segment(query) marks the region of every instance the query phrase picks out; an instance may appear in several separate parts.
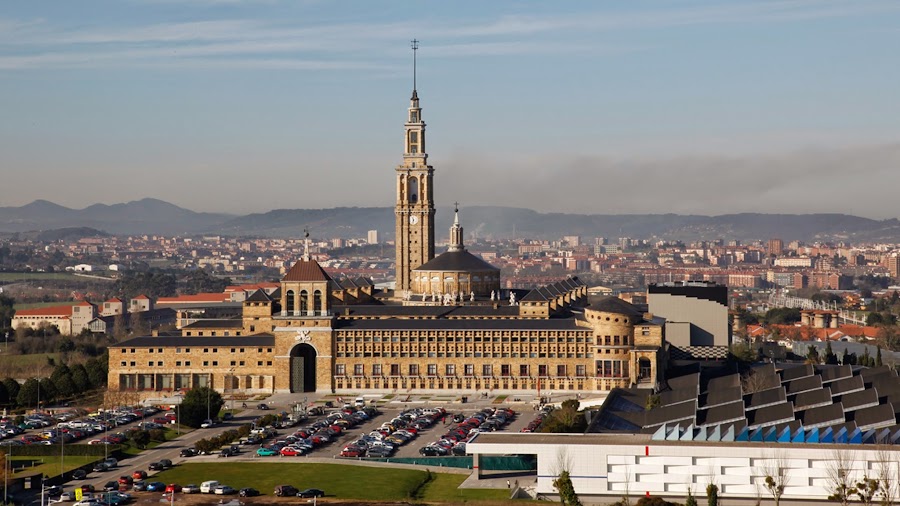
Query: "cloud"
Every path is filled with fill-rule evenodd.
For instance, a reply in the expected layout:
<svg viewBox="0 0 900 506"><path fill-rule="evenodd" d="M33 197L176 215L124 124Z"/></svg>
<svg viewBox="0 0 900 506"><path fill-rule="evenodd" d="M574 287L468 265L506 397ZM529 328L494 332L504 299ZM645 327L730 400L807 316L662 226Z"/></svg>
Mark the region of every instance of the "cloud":
<svg viewBox="0 0 900 506"><path fill-rule="evenodd" d="M895 189L900 185L900 146L899 142L834 149L808 149L754 156L736 156L701 154L664 158L582 156L572 157L549 156L502 162L482 153L454 153L435 168L437 199L446 201L465 194L467 203L525 206L544 211L617 214L643 213L720 214L744 212L794 213L841 212L876 218L897 217ZM442 174L454 174L452 179Z"/></svg>

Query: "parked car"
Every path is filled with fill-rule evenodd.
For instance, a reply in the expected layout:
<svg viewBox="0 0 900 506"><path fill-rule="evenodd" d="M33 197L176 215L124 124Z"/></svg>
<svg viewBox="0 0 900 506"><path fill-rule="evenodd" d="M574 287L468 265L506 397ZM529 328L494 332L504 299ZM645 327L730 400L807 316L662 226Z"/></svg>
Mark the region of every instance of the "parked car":
<svg viewBox="0 0 900 506"><path fill-rule="evenodd" d="M237 493L235 489L229 486L225 485L218 485L214 490L214 495L229 495Z"/></svg>
<svg viewBox="0 0 900 506"><path fill-rule="evenodd" d="M108 492L111 491L118 490L120 484L116 481L109 481L104 484L103 489L103 490Z"/></svg>
<svg viewBox="0 0 900 506"><path fill-rule="evenodd" d="M260 447L256 452L258 456L274 456L279 454L278 450L276 450L272 448L264 447Z"/></svg>
<svg viewBox="0 0 900 506"><path fill-rule="evenodd" d="M244 488L240 489L239 494L242 497L252 497L259 496L260 492L253 488L251 488L247 487L249 488Z"/></svg>
<svg viewBox="0 0 900 506"><path fill-rule="evenodd" d="M76 469L72 474L72 479L77 480L81 480L86 478L87 474L86 470L80 469Z"/></svg>
<svg viewBox="0 0 900 506"><path fill-rule="evenodd" d="M149 492L161 492L165 491L166 484L162 482L156 481L157 482L152 482L148 484L146 490Z"/></svg>
<svg viewBox="0 0 900 506"><path fill-rule="evenodd" d="M64 491L60 496L59 500L62 501L66 502L71 501L75 501L76 497L76 495L74 491Z"/></svg>
<svg viewBox="0 0 900 506"><path fill-rule="evenodd" d="M167 493L177 493L182 492L183 488L179 485L174 483L167 485L165 491Z"/></svg>
<svg viewBox="0 0 900 506"><path fill-rule="evenodd" d="M87 498L77 502L72 506L103 506L99 499L92 498Z"/></svg>
<svg viewBox="0 0 900 506"><path fill-rule="evenodd" d="M200 488L198 485L194 484L189 484L182 487L182 493L187 494L193 494L200 493Z"/></svg>
<svg viewBox="0 0 900 506"><path fill-rule="evenodd" d="M147 489L147 482L143 480L138 480L133 483L132 490L137 491L146 491Z"/></svg>
<svg viewBox="0 0 900 506"><path fill-rule="evenodd" d="M206 419L205 421L204 419L200 426L202 428L210 428L214 426L214 422L210 419Z"/></svg>
<svg viewBox="0 0 900 506"><path fill-rule="evenodd" d="M290 485L280 485L276 486L273 493L279 497L286 497L295 496L299 491L294 487Z"/></svg>
<svg viewBox="0 0 900 506"><path fill-rule="evenodd" d="M267 410L271 409L268 405L264 403L259 403L256 408L259 410Z"/></svg>
<svg viewBox="0 0 900 506"><path fill-rule="evenodd" d="M110 468L106 463L100 462L95 465L92 470L94 472L105 472L109 470Z"/></svg>
<svg viewBox="0 0 900 506"><path fill-rule="evenodd" d="M324 497L325 492L319 489L310 488L299 492L295 495L302 498Z"/></svg>
<svg viewBox="0 0 900 506"><path fill-rule="evenodd" d="M83 494L94 493L95 489L93 485L91 484L85 484L81 486L82 492Z"/></svg>
<svg viewBox="0 0 900 506"><path fill-rule="evenodd" d="M147 477L147 472L143 470L135 470L132 474L132 478L135 480L139 480L146 479Z"/></svg>
<svg viewBox="0 0 900 506"><path fill-rule="evenodd" d="M219 485L218 481L211 480L209 481L204 481L200 486L200 492L205 494L209 494L213 493L214 489Z"/></svg>
<svg viewBox="0 0 900 506"><path fill-rule="evenodd" d="M121 485L125 485L129 487L133 485L134 481L133 477L131 476L123 476L119 477L118 482Z"/></svg>
<svg viewBox="0 0 900 506"><path fill-rule="evenodd" d="M192 457L197 455L198 453L196 449L194 448L185 448L180 451L180 456L183 457Z"/></svg>

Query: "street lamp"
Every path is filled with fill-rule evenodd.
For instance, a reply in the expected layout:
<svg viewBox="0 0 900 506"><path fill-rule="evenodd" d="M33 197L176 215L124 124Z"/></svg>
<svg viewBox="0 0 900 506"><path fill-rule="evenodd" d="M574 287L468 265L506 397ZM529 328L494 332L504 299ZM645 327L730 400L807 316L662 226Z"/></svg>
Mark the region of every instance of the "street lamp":
<svg viewBox="0 0 900 506"><path fill-rule="evenodd" d="M230 411L233 415L234 407L234 372L235 368L231 367L229 370L229 383L231 387L231 394L230 398L231 402Z"/></svg>
<svg viewBox="0 0 900 506"><path fill-rule="evenodd" d="M210 411L210 395L212 387L212 373L209 373L208 377L207 394L207 419L211 425L212 421Z"/></svg>

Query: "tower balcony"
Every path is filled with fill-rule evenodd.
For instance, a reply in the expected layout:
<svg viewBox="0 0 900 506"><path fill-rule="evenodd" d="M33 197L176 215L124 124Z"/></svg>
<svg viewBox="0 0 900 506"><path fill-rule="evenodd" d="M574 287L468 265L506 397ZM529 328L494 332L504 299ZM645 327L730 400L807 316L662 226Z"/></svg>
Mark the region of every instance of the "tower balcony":
<svg viewBox="0 0 900 506"><path fill-rule="evenodd" d="M330 310L318 310L296 311L283 310L272 316L276 319L306 317L329 317L334 315Z"/></svg>

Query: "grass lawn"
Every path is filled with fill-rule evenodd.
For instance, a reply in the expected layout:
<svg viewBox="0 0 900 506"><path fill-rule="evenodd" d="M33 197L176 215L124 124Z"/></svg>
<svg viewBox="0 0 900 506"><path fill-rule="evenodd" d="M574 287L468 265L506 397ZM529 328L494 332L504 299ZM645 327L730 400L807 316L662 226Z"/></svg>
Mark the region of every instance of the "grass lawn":
<svg viewBox="0 0 900 506"><path fill-rule="evenodd" d="M60 464L61 456L46 456L40 457L28 456L16 457L14 454L9 460L14 463L28 463L25 467L16 470L16 475L28 475L42 473L51 476L58 476L61 470ZM68 471L96 461L103 457L89 456L65 456L63 463L63 470Z"/></svg>
<svg viewBox="0 0 900 506"><path fill-rule="evenodd" d="M427 478L427 472L419 470L312 463L277 463L253 462L236 465L215 463L184 464L162 472L154 478L166 483L197 484L209 480L217 480L234 488L253 487L270 496L276 485L289 484L301 489L308 488L321 488L330 497L379 501L394 501L411 499L433 501L460 501L505 499L509 495L507 490L455 490L464 479L466 475L433 474L433 479L423 486Z"/></svg>
<svg viewBox="0 0 900 506"><path fill-rule="evenodd" d="M510 491L506 489L458 489L459 485L466 479L468 475L454 474L445 474L435 473L432 480L421 489L417 498L424 501L435 502L445 501L452 502L465 502L485 500L494 500L501 501L509 499Z"/></svg>
<svg viewBox="0 0 900 506"><path fill-rule="evenodd" d="M129 445L123 446L122 453L129 456L134 456L138 455L144 451L155 448L161 444L161 442L151 441L144 450L139 449L129 441ZM165 437L166 441L169 441L194 430L196 430L180 424L180 432L170 425L165 432Z"/></svg>
<svg viewBox="0 0 900 506"><path fill-rule="evenodd" d="M491 402L494 404L502 404L508 397L508 395L499 395Z"/></svg>
<svg viewBox="0 0 900 506"><path fill-rule="evenodd" d="M0 272L0 281L13 282L17 281L38 280L63 280L76 278L72 273L63 272L59 273L36 272Z"/></svg>
<svg viewBox="0 0 900 506"><path fill-rule="evenodd" d="M54 353L48 354L9 355L5 354L0 354L0 368L7 366L16 366L26 368L45 366L48 364L48 357L53 358L58 364L58 354ZM0 346L3 346L3 342L0 340Z"/></svg>

